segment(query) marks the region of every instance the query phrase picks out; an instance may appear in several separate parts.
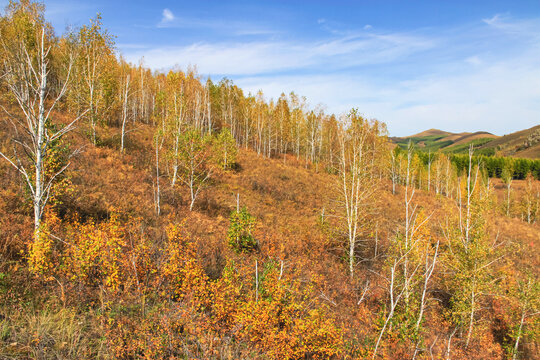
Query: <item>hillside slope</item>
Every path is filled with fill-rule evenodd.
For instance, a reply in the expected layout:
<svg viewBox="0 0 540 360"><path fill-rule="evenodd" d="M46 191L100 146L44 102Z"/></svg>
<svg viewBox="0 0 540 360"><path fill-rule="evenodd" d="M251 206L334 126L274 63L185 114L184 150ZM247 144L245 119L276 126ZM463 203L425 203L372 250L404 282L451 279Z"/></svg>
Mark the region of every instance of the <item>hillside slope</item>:
<svg viewBox="0 0 540 360"><path fill-rule="evenodd" d="M371 226L362 232L362 245L358 255L363 259L357 267L354 280L348 275L343 243L338 232L329 232L320 220L327 218L332 224L339 192L337 177L292 156L267 159L250 150L240 150L235 170L216 172L211 183L196 203L194 211L189 211L188 190L184 187L171 188L164 177L160 217L155 214L152 139L154 130L152 126L143 125L129 136L126 154L119 154L116 144L118 129L111 127L101 135L106 146L94 147L79 133L70 134L71 145L85 149L74 161L70 171L72 190L63 197L58 209L64 222L76 217L81 221L108 221L114 211L124 219L138 219L130 232L143 232L159 249L166 234L165 228L170 222L182 224L195 247L198 261L210 279L220 279L232 260L247 277L252 276L256 265L278 263L284 276L292 276L305 282L313 278L316 296L309 300L329 310L327 315L339 326L352 354L361 354L362 346L353 344L370 338L369 332L375 332L379 316L379 303L384 297L385 280L377 274L382 271L386 254L404 221L403 187L392 196L390 182L383 180L377 194L377 201L370 205ZM41 332L58 343L71 340L70 351L80 358L105 356L98 348L108 349L108 353L131 351L127 344L114 351L119 339L141 351L147 351L149 345L136 345L136 340L152 338L153 330L142 328L140 324L162 324L182 311L182 335L177 341L194 356L202 358L265 358L265 347L253 346L246 340L232 341L234 333L212 333L205 324L211 319L188 308L187 302L157 300L148 294L144 301L145 312L138 311L141 298L126 290L116 295L99 295L107 299L107 305L99 305L100 301L93 287L73 287L67 282L60 287L55 281L42 282L30 276L23 267L15 268L5 262L1 270L10 274L2 284L8 295L0 304L0 312L9 317L4 326L9 329L24 328L30 333ZM3 189L0 204L0 240L5 255L17 259L25 244L15 240L21 236L29 237L30 219L29 208L22 206L24 198L17 173L1 162ZM532 268L540 263L535 249L540 241L538 224L527 224L516 218L508 218L495 213L490 214L490 235L521 249L519 258L508 258L508 262ZM235 254L226 243L230 214L235 210L238 193L241 206L246 206L257 220L254 235L259 243L255 254ZM441 287L437 302L432 303L426 318L426 340L434 353L444 354L447 345L437 338L453 333L444 320L446 295ZM433 220L429 230L435 238L442 239L439 226L453 210L452 200L418 189L414 200ZM500 339L488 332L466 352L461 347L454 350L455 358L500 358L503 353ZM4 353L25 357L28 348L46 355L47 349L37 348L33 340L10 330L5 342ZM57 335L66 317L78 320L78 338ZM382 350L385 358L394 358L391 346L399 346L390 339ZM31 313L16 305L22 297L33 305ZM505 188L496 180L496 190L503 201ZM57 318L51 317L50 308L63 308ZM370 289L364 301L359 300L366 285ZM102 322L103 310L110 324ZM522 187L522 181L513 186ZM536 352L534 347L526 351Z"/></svg>
<svg viewBox="0 0 540 360"><path fill-rule="evenodd" d="M260 92L254 95L225 78L216 83L199 75L193 67L162 72L126 62L98 15L87 24L57 37L41 3L11 1L0 19L0 353L0 359L258 359L262 360L421 359L495 360L539 357L540 309L539 265L540 217L540 161L499 157L433 156L418 151L390 151L385 124L362 116L358 108L338 117L307 105L309 101L293 92L274 100ZM486 145L490 134L452 134L431 130L412 139L423 149L467 150L467 144Z"/></svg>
<svg viewBox="0 0 540 360"><path fill-rule="evenodd" d="M502 155L507 156L530 158L540 158L540 124L531 128L505 135L493 140L493 141L480 147L482 149L493 148Z"/></svg>
<svg viewBox="0 0 540 360"><path fill-rule="evenodd" d="M393 137L389 139L394 143L404 149L405 149L409 141L415 144L420 149L424 151L439 151L457 153L462 153L471 144L478 146L491 142L497 136L487 132L463 133L451 133L435 129L432 129L413 135L405 137Z"/></svg>
<svg viewBox="0 0 540 360"><path fill-rule="evenodd" d="M471 143L480 153L489 154L496 154L500 156L510 156L514 157L535 159L540 158L540 125L530 128L502 136L497 136L488 132L481 131L473 133L452 133L434 129L427 130L414 135L403 137L394 137L390 138L393 143L405 148L407 143L411 141L424 151L435 151L440 150L444 152L457 153L464 153Z"/></svg>

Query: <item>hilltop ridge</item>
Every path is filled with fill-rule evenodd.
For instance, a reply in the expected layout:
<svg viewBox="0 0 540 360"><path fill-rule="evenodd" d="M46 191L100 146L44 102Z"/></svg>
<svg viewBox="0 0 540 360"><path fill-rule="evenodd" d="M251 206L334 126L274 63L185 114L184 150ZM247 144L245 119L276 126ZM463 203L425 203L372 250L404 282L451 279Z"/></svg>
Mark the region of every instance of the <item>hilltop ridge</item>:
<svg viewBox="0 0 540 360"><path fill-rule="evenodd" d="M390 137L391 142L405 148L407 143L411 141L419 148L426 151L439 151L454 153L464 153L472 143L481 154L490 155L508 156L533 159L540 158L540 124L533 127L501 136L485 131L453 133L437 129L430 129L411 135L403 137Z"/></svg>

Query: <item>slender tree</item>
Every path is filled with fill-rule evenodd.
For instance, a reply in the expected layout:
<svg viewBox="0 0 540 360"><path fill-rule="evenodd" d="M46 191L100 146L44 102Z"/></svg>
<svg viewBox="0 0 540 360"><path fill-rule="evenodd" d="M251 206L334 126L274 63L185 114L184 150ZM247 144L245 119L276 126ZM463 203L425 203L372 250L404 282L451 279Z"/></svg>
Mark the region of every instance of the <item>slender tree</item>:
<svg viewBox="0 0 540 360"><path fill-rule="evenodd" d="M189 207L191 212L197 198L200 193L207 185L213 170L211 162L211 151L207 137L202 137L197 130L191 129L185 132L181 139L181 155L180 159L181 173L181 180L189 189L190 199L190 203Z"/></svg>
<svg viewBox="0 0 540 360"><path fill-rule="evenodd" d="M448 224L445 231L448 246L445 252L445 263L451 276L448 280L452 293L451 303L453 319L462 332L466 330L465 341L465 349L469 346L482 303L485 298L493 278L493 264L503 256L503 247L495 240L490 239L487 230L485 213L489 208L489 196L480 196L479 165L473 164L473 150L472 145L469 150L468 163L466 173L459 185L456 202L458 213L458 217Z"/></svg>
<svg viewBox="0 0 540 360"><path fill-rule="evenodd" d="M371 159L374 155L375 150L370 145L369 139L374 132L368 121L362 118L354 108L345 119L347 128L340 131L339 136L340 148L338 174L339 200L338 198L339 216L343 223L348 245L348 260L350 276L353 277L356 260L355 254L358 240L362 232L366 230L367 220L374 201L373 197L377 188L376 183L370 180L372 165Z"/></svg>
<svg viewBox="0 0 540 360"><path fill-rule="evenodd" d="M85 25L79 31L77 38L78 45L80 52L76 62L77 81L73 91L71 91L79 105L77 111L84 111L88 109L86 117L90 125L92 142L96 145L97 141L96 129L101 117L104 115L105 107L105 76L112 56L113 43L112 36L102 28L101 17L99 13L94 20L93 18L89 26Z"/></svg>
<svg viewBox="0 0 540 360"><path fill-rule="evenodd" d="M506 215L510 217L511 197L511 187L513 180L513 171L511 167L511 165L508 165L504 167L501 175L501 179L506 187Z"/></svg>
<svg viewBox="0 0 540 360"><path fill-rule="evenodd" d="M121 94L121 101L122 105L121 116L121 135L120 152L124 153L125 145L125 137L128 132L127 128L128 124L129 110L130 87L131 75L127 66L124 66L126 72L123 77L122 81Z"/></svg>
<svg viewBox="0 0 540 360"><path fill-rule="evenodd" d="M60 53L59 44L52 36L47 24L40 20L42 9L37 5L24 2L18 7L13 4L9 10L15 29L3 28L0 40L5 56L0 68L5 82L23 115L21 116L7 112L9 120L13 126L15 134L12 139L13 147L12 155L0 152L0 156L7 161L22 174L30 193L34 210L34 238L39 240L41 220L55 182L70 164L69 162L56 171L50 172L46 165L50 162L52 144L61 138L72 129L84 112L69 123L63 126L54 119L54 111L68 90L74 57L73 51L69 44L64 47L65 54ZM63 57L62 68L52 69L51 62L53 52L59 57ZM21 36L15 34L23 28L32 36ZM57 84L50 83L52 71Z"/></svg>

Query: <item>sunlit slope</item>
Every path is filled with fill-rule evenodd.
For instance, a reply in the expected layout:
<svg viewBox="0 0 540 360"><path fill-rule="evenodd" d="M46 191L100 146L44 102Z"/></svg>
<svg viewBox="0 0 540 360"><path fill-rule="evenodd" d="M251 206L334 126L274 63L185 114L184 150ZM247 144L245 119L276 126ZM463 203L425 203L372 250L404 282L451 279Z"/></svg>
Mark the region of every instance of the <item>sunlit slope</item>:
<svg viewBox="0 0 540 360"><path fill-rule="evenodd" d="M426 151L439 151L454 153L465 153L471 144L482 154L507 156L536 159L540 157L540 125L534 127L502 136L498 136L490 133L482 131L471 133L466 132L460 133L452 133L434 129L427 130L414 135L403 137L394 137L390 140L404 149L410 140L420 149Z"/></svg>

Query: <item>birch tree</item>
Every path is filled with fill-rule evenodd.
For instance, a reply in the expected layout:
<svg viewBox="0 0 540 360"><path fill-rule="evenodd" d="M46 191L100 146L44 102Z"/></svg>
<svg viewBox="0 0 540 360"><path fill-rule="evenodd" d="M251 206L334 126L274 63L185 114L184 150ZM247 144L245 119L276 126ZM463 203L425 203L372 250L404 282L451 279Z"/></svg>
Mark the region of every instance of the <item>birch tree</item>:
<svg viewBox="0 0 540 360"><path fill-rule="evenodd" d="M480 196L479 165L473 164L473 150L472 145L469 150L469 161L466 173L458 187L458 193L456 198L457 212L457 219L451 220L444 230L448 247L445 252L445 264L451 275L449 282L452 293L451 304L453 320L460 329L460 333L466 332L465 337L465 349L469 346L482 303L489 291L493 277L493 264L503 256L502 248L496 239L489 239L485 214L489 207L489 196Z"/></svg>
<svg viewBox="0 0 540 360"><path fill-rule="evenodd" d="M430 191L431 189L431 176L432 164L434 160L434 156L429 149L427 156L426 162L427 162L427 186L427 191Z"/></svg>
<svg viewBox="0 0 540 360"><path fill-rule="evenodd" d="M538 185L535 186L535 180L531 173L529 173L526 178L525 191L522 198L521 202L523 214L524 218L529 224L535 222L538 216L539 209L538 205L539 201L539 194Z"/></svg>
<svg viewBox="0 0 540 360"><path fill-rule="evenodd" d="M406 157L406 165L404 189L404 211L405 219L403 224L398 231L388 253L387 262L390 274L382 277L387 281L388 286L387 290L390 298L390 305L385 315L385 321L381 330L374 352L374 356L385 332L389 324L401 336L406 340L412 340L415 344L413 359L419 351L418 346L422 339L420 331L430 290L430 281L437 262L439 243L432 244L428 223L431 216L426 216L414 201L415 190L414 183L417 163L414 153L413 145L409 141Z"/></svg>
<svg viewBox="0 0 540 360"><path fill-rule="evenodd" d="M395 195L396 191L396 185L398 184L400 175L401 148L400 150L400 148L396 146L390 153L390 155L389 174L392 182L392 194Z"/></svg>
<svg viewBox="0 0 540 360"><path fill-rule="evenodd" d="M167 153L167 158L170 162L172 167L171 186L175 186L178 176L181 140L182 133L186 126L186 117L188 105L187 102L187 97L185 93L186 79L183 73L170 71L167 75L166 80L166 85L163 93L161 94L163 98L162 103L163 132L166 139Z"/></svg>
<svg viewBox="0 0 540 360"><path fill-rule="evenodd" d="M211 163L211 152L208 139L200 135L198 131L194 129L190 129L185 132L181 139L181 154L180 158L181 176L182 182L188 187L190 196L190 203L189 208L191 212L195 202L199 194L207 185L213 170Z"/></svg>
<svg viewBox="0 0 540 360"><path fill-rule="evenodd" d="M537 321L540 314L540 285L537 280L533 275L529 274L526 279L518 280L516 288L512 292L512 298L517 304L517 314L518 319L511 333L514 342L511 353L512 353L512 360L517 360L519 356L519 347L524 335L528 333L533 336L539 332L540 322Z"/></svg>
<svg viewBox="0 0 540 360"><path fill-rule="evenodd" d="M338 198L339 216L345 228L345 234L348 245L348 261L350 276L353 277L356 260L355 253L359 237L366 228L368 216L373 205L373 196L377 188L376 183L370 180L370 175L372 168L371 158L376 150L370 147L369 137L373 135L371 125L353 109L345 118L347 129L341 129L339 136L340 150L338 173L339 200Z"/></svg>
<svg viewBox="0 0 540 360"><path fill-rule="evenodd" d="M223 128L215 137L213 144L215 155L216 163L224 170L232 168L236 162L237 150L236 141L231 133L228 128Z"/></svg>
<svg viewBox="0 0 540 360"><path fill-rule="evenodd" d="M383 276L383 278L386 282L388 287L389 304L387 313L384 320L383 325L380 331L372 353L372 359L376 358L378 350L384 335L395 314L397 308L405 293L406 289L410 287L410 283L412 282L418 268L417 266L409 275L409 277L398 277L399 268L404 258L402 256L391 261L389 267L390 276L388 277Z"/></svg>
<svg viewBox="0 0 540 360"><path fill-rule="evenodd" d="M123 153L125 148L125 137L127 133L127 124L129 112L128 103L130 95L130 83L131 77L129 73L129 67L125 66L127 72L122 80L121 95L122 108L121 115L121 137L120 152Z"/></svg>
<svg viewBox="0 0 540 360"><path fill-rule="evenodd" d="M158 217L161 213L161 197L160 174L160 152L163 146L164 140L164 132L162 128L157 130L154 136L155 157L156 179L154 191L154 195L155 209Z"/></svg>
<svg viewBox="0 0 540 360"><path fill-rule="evenodd" d="M55 70L53 78L51 62L53 50L58 51L58 44L48 30L47 25L35 18L24 17L19 13L25 9L12 8L8 16L19 17L13 20L15 25L24 27L31 32L33 36L18 36L14 33L10 34L7 29L3 28L0 37L5 56L0 68L3 79L23 115L9 113L5 108L9 122L13 125L12 153L0 152L0 156L21 174L29 190L33 206L34 220L34 241L39 240L41 223L45 207L51 195L51 191L56 180L70 166L69 162L56 171L51 172L47 166L50 161L52 144L74 128L75 124L82 114L63 126L54 119L54 112L59 102L65 95L68 89L73 62L73 53L69 45L64 47L67 52L61 64L63 68ZM55 79L56 83L52 83L51 78Z"/></svg>
<svg viewBox="0 0 540 360"><path fill-rule="evenodd" d="M513 171L510 165L508 165L504 167L501 175L501 179L506 188L506 211L506 215L510 217L511 199L511 187L513 180Z"/></svg>
<svg viewBox="0 0 540 360"><path fill-rule="evenodd" d="M112 49L113 43L111 35L102 29L101 16L98 14L95 19L91 20L90 26L83 26L80 30L78 36L78 45L80 49L80 54L78 57L77 65L79 85L74 92L75 96L78 100L80 109L88 109L87 116L91 129L91 138L94 145L97 144L96 128L104 109L105 105L103 80L107 67L107 63L112 55Z"/></svg>
<svg viewBox="0 0 540 360"><path fill-rule="evenodd" d="M411 266L415 266L416 260L410 255L415 253L420 240L419 231L429 219L429 217L419 217L417 205L412 202L415 194L414 181L415 167L413 161L414 152L412 142L409 142L407 152L407 164L405 178L404 194L405 216L405 221L403 233L398 235L399 241L398 247L402 257L403 277L408 279ZM405 301L408 306L411 289L406 286L404 290Z"/></svg>

